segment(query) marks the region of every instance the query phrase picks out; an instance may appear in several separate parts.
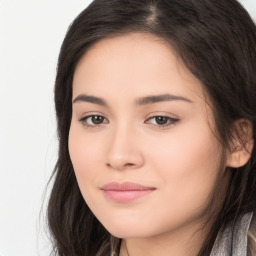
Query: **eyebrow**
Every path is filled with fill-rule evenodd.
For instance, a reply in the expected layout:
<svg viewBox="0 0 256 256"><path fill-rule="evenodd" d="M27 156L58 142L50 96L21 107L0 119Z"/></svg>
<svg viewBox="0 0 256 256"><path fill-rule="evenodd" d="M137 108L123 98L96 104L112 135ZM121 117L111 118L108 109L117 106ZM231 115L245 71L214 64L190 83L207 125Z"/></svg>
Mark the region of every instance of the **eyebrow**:
<svg viewBox="0 0 256 256"><path fill-rule="evenodd" d="M182 101L190 103L192 103L192 101L186 98L179 96L168 94L163 94L161 95L151 95L139 98L135 100L135 105L141 106L144 105L151 104L159 102L168 101ZM100 105L105 107L109 107L107 103L104 99L90 95L80 94L73 100L73 103L82 102L87 102Z"/></svg>
<svg viewBox="0 0 256 256"><path fill-rule="evenodd" d="M82 94L80 95L78 95L73 101L73 103L80 102L87 102L100 105L108 107L108 104L101 98L93 96Z"/></svg>
<svg viewBox="0 0 256 256"><path fill-rule="evenodd" d="M143 97L136 99L136 105L143 105L155 103L165 101L183 101L187 102L192 103L192 101L186 98L179 96L167 94L163 94L161 95L154 95Z"/></svg>

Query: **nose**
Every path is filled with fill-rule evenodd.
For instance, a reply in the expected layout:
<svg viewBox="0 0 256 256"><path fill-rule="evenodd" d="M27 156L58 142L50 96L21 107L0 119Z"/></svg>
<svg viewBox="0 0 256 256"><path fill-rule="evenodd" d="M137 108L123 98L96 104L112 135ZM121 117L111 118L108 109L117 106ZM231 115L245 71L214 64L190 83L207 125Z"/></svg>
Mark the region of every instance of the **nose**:
<svg viewBox="0 0 256 256"><path fill-rule="evenodd" d="M106 165L110 168L117 170L132 169L140 168L144 163L143 151L141 146L138 142L138 136L139 136L138 132L134 129L125 125L120 126L112 130L109 139L109 145L107 149L107 158Z"/></svg>

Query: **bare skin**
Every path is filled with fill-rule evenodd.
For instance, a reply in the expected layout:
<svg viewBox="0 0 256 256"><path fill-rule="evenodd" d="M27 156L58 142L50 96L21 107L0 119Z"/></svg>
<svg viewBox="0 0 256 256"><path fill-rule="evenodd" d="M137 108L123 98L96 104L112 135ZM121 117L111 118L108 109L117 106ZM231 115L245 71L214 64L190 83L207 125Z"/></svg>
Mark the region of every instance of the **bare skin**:
<svg viewBox="0 0 256 256"><path fill-rule="evenodd" d="M224 196L229 176L225 171L227 166L232 166L233 160L229 155L221 169L222 151L214 133L214 123L212 111L200 81L191 74L177 57L170 46L161 39L143 33L133 33L122 36L103 40L95 44L82 58L75 72L73 83L73 111L69 137L69 151L81 192L86 202L94 214L111 234L123 239L120 256L163 256L167 255L196 256L209 229L209 225L202 229L209 216L207 211L212 193L219 178L223 180L219 195ZM102 188L110 182L131 182L152 188L152 193L125 202L109 196Z"/></svg>

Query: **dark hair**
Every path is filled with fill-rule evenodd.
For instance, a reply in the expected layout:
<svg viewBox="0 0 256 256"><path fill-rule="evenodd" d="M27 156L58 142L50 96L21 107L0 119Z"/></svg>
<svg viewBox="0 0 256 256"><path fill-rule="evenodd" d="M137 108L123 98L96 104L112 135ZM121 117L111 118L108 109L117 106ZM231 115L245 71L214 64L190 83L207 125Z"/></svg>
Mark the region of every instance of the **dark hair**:
<svg viewBox="0 0 256 256"><path fill-rule="evenodd" d="M55 86L55 102L59 143L59 157L53 174L54 182L48 206L48 222L54 244L54 252L61 256L104 255L108 255L112 249L118 251L121 241L109 234L89 209L80 192L68 151L68 139L72 113L72 82L77 63L88 49L101 39L133 32L143 32L152 34L168 41L177 54L188 68L203 84L207 93L211 99L218 136L224 148L229 148L229 143L234 136L239 136L238 129L234 134L234 121L241 119L249 120L253 127L253 137L255 141L256 134L256 27L248 14L236 0L94 0L74 21L69 28L60 51ZM256 212L256 151L254 146L249 162L245 166L231 170L231 175L225 199L219 212L199 254L204 256L209 255L219 230L234 221L239 216L248 212Z"/></svg>

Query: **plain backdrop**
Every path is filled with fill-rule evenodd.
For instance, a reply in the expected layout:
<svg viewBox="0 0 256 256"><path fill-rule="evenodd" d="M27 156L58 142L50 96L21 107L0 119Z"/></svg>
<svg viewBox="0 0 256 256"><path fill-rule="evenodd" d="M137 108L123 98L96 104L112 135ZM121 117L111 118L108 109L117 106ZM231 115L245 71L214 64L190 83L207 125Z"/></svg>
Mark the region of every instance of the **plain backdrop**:
<svg viewBox="0 0 256 256"><path fill-rule="evenodd" d="M51 247L45 231L47 229L45 223L45 207L42 207L44 195L46 196L45 203L47 202L46 184L54 167L57 156L57 142L53 100L53 89L57 59L60 46L69 25L72 21L91 1L71 0L0 0L0 256L33 256L37 255L48 256ZM256 0L241 0L242 4L246 7L253 17L256 18Z"/></svg>

